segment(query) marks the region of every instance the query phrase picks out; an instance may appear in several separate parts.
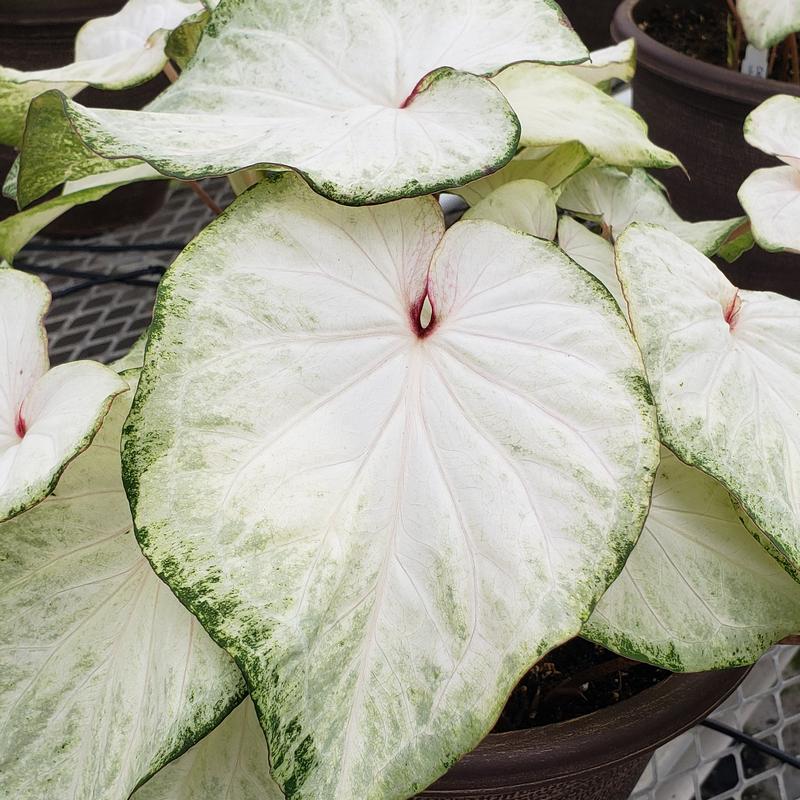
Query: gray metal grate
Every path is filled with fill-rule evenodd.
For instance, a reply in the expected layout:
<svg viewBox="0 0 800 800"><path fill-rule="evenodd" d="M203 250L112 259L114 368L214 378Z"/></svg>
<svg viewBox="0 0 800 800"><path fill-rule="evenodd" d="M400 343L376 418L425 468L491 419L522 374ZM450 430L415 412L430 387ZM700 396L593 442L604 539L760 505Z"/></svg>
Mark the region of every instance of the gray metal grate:
<svg viewBox="0 0 800 800"><path fill-rule="evenodd" d="M800 800L800 772L734 742L727 737L704 728L697 728L657 751L630 800ZM107 362L124 355L150 321L154 296L154 289L106 283L54 301L47 323L53 364L85 357ZM714 716L721 721L796 755L800 755L800 648L774 648L759 663L743 685ZM115 245L148 242L188 242L213 216L187 187L176 187L161 213L141 226L120 230L92 240L90 244ZM93 272L102 275L133 270L155 264L167 266L178 252L168 250L161 252L91 253L28 252L19 259L36 265ZM206 182L205 187L223 207L232 197L224 180ZM65 289L81 281L73 278L45 277L52 290Z"/></svg>

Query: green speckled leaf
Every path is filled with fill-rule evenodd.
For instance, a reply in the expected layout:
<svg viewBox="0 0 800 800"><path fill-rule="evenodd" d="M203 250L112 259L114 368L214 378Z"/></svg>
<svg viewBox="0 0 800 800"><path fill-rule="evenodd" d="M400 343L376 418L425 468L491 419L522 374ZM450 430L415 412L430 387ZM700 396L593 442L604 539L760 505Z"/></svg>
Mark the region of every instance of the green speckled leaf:
<svg viewBox="0 0 800 800"><path fill-rule="evenodd" d="M31 275L7 268L0 270L0 350L5 356L0 362L0 522L7 520L41 501L53 488L68 462L88 447L104 419L115 396L127 390L127 384L113 371L94 361L76 361L48 369L47 338L42 319L50 304L50 294L43 281Z"/></svg>
<svg viewBox="0 0 800 800"><path fill-rule="evenodd" d="M77 178L99 168L90 153L109 159L139 158L169 177L193 179L274 165L298 171L317 192L343 203L357 205L422 194L468 182L507 163L518 147L518 121L497 88L482 77L521 59L575 64L589 55L554 4L544 0L421 0L400 4L391 0L232 0L216 9L191 63L177 81L142 112L88 109L61 97L62 107L34 102L23 148L18 194L23 206L66 178ZM53 160L51 149L68 149L69 163Z"/></svg>
<svg viewBox="0 0 800 800"><path fill-rule="evenodd" d="M800 4L795 0L738 0L737 7L748 41L761 49L766 49L779 43L790 34L800 31Z"/></svg>
<svg viewBox="0 0 800 800"><path fill-rule="evenodd" d="M567 182L560 193L558 203L560 207L585 218L603 221L611 229L614 236L620 235L631 222L641 222L657 224L671 231L707 255L713 255L726 241L732 232L746 221L744 217L725 220L692 223L683 221L672 208L664 189L642 169L637 169L628 174L612 167L594 167L582 171Z"/></svg>
<svg viewBox="0 0 800 800"><path fill-rule="evenodd" d="M77 205L93 202L101 199L116 189L134 182L163 177L145 164L105 173L101 173L66 184L61 195L17 213L0 221L0 257L11 262L25 245L46 226Z"/></svg>
<svg viewBox="0 0 800 800"><path fill-rule="evenodd" d="M555 239L558 221L555 194L546 184L535 180L518 180L503 185L466 211L462 218L469 220L488 220L537 237L550 240Z"/></svg>
<svg viewBox="0 0 800 800"><path fill-rule="evenodd" d="M666 230L639 224L631 226L617 243L617 269L628 304L633 331L639 343L658 410L663 441L678 457L717 478L741 503L750 516L791 563L800 566L800 302L772 293L737 290L707 258Z"/></svg>
<svg viewBox="0 0 800 800"><path fill-rule="evenodd" d="M0 66L0 143L18 146L21 141L28 107L32 99L45 91L55 89L72 96L89 86L105 89L121 89L142 83L158 74L166 63L165 47L169 33L186 17L202 7L200 3L187 3L180 0L129 0L116 15L90 20L78 33L75 43L75 62L62 67L27 72Z"/></svg>
<svg viewBox="0 0 800 800"><path fill-rule="evenodd" d="M243 195L175 261L160 289L139 393L126 430L123 460L140 543L156 570L243 668L269 742L274 776L290 798L382 800L407 797L431 782L487 734L518 679L544 652L574 635L620 567L641 530L658 455L654 419L635 344L613 301L597 282L563 256L554 245L485 221L462 221L445 233L441 210L431 197L352 209L318 198L294 175L265 180ZM435 314L424 335L417 322L426 296Z"/></svg>
<svg viewBox="0 0 800 800"><path fill-rule="evenodd" d="M462 187L452 189L453 193L459 195L470 205L474 205L504 184L518 180L538 180L555 189L573 175L590 164L592 156L580 142L570 142L556 147L524 148L508 164L492 174L485 176Z"/></svg>
<svg viewBox="0 0 800 800"><path fill-rule="evenodd" d="M156 576L137 545L121 480L119 447L122 424L130 406L131 391L117 399L93 445L66 469L54 493L32 510L0 526L0 779L3 797L36 800L126 800L138 784L205 734L244 696L244 685L234 664Z"/></svg>
<svg viewBox="0 0 800 800"><path fill-rule="evenodd" d="M739 192L739 200L750 218L754 237L764 250L800 252L800 142L800 98L782 95L768 99L750 114L745 123L745 137L751 145L784 161L788 166L757 170L744 182Z"/></svg>
<svg viewBox="0 0 800 800"><path fill-rule="evenodd" d="M562 68L529 63L513 64L492 79L510 102L522 125L521 144L527 146L550 146L576 140L582 143L592 155L604 163L621 167L674 167L680 163L673 154L653 144L648 138L646 125L639 115L594 86Z"/></svg>
<svg viewBox="0 0 800 800"><path fill-rule="evenodd" d="M686 465L664 448L655 484L651 508L641 537L621 573L596 608L581 634L628 657L645 660L671 670L692 672L733 667L755 662L771 645L800 629L800 587L765 551L742 524L727 491L716 480Z"/></svg>
<svg viewBox="0 0 800 800"><path fill-rule="evenodd" d="M251 699L247 698L213 731L178 759L165 767L134 794L131 800L283 800L284 796L271 777L266 742Z"/></svg>

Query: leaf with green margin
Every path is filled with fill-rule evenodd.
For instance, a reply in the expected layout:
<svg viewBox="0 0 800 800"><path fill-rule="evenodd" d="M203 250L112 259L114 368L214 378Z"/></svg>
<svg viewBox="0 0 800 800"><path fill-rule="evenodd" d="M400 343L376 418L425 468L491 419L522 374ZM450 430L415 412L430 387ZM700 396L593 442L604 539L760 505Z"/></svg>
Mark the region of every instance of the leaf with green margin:
<svg viewBox="0 0 800 800"><path fill-rule="evenodd" d="M738 499L751 518L793 565L800 565L800 325L800 302L773 293L738 290L708 259L673 234L655 226L633 224L617 242L617 270L628 304L632 327L641 350L658 410L662 441L683 460L715 477Z"/></svg>
<svg viewBox="0 0 800 800"><path fill-rule="evenodd" d="M601 282L613 297L627 319L627 305L616 272L614 249L610 242L589 230L581 223L568 216L562 216L558 223L558 245L567 255Z"/></svg>
<svg viewBox="0 0 800 800"><path fill-rule="evenodd" d="M153 170L147 165L139 165L92 176L67 183L62 194L56 197L0 220L0 258L12 262L20 250L46 226L74 207L99 200L119 188L141 180L164 179L161 175Z"/></svg>
<svg viewBox="0 0 800 800"><path fill-rule="evenodd" d="M17 147L21 143L28 106L36 96L48 90L58 90L71 97L89 86L102 89L122 89L145 82L160 73L167 61L165 49L170 31L195 10L203 7L198 3L186 3L179 0L130 0L114 15L90 20L79 31L75 41L75 61L67 66L34 71L24 71L0 66L0 143Z"/></svg>
<svg viewBox="0 0 800 800"><path fill-rule="evenodd" d="M637 113L590 84L561 68L521 62L511 66L493 78L517 115L522 126L521 144L525 146L551 146L577 140L583 144L592 155L607 164L622 167L668 167L681 166L675 155L653 144L648 138L646 124Z"/></svg>
<svg viewBox="0 0 800 800"><path fill-rule="evenodd" d="M245 695L243 680L232 661L209 637L153 572L134 539L130 512L120 478L120 436L133 391L119 397L91 447L66 469L54 493L35 508L0 527L0 726L0 768L4 796L32 800L126 800L137 785L212 729Z"/></svg>
<svg viewBox="0 0 800 800"><path fill-rule="evenodd" d="M738 0L737 9L748 41L760 49L765 50L777 44L793 33L800 31L800 4L795 0Z"/></svg>
<svg viewBox="0 0 800 800"><path fill-rule="evenodd" d="M744 132L745 138L750 145L778 158L800 171L800 97L784 95L775 95L763 103L748 115L745 121Z"/></svg>
<svg viewBox="0 0 800 800"><path fill-rule="evenodd" d="M654 416L637 349L617 306L600 284L550 244L485 221L462 221L445 233L441 210L431 197L366 208L345 208L314 195L296 176L285 174L255 185L208 227L172 265L160 288L142 380L124 441L125 477L141 545L156 570L244 670L269 743L274 777L290 798L405 798L429 784L488 733L518 679L548 650L574 635L623 564L643 525L658 456ZM435 314L425 335L415 321L427 297Z"/></svg>
<svg viewBox="0 0 800 800"><path fill-rule="evenodd" d="M718 482L681 461L665 448L653 491L653 500L643 533L621 573L599 603L580 635L628 657L643 660L676 672L694 672L753 664L770 646L800 629L800 587L765 551L742 524L726 490Z"/></svg>
<svg viewBox="0 0 800 800"><path fill-rule="evenodd" d="M392 0L302 0L230 0L215 10L194 58L179 79L142 112L85 108L63 97L33 102L22 150L19 192L22 207L67 178L81 177L100 168L95 159L139 158L169 177L193 179L273 166L296 170L318 192L341 203L358 205L429 193L468 182L507 163L517 149L520 125L503 97L491 83L482 77L521 59L576 64L589 55L555 4L542 0L486 0L464 9L460 0L418 0L400 5ZM51 157L55 147L66 148L69 162L63 166Z"/></svg>
<svg viewBox="0 0 800 800"><path fill-rule="evenodd" d="M183 755L156 774L134 794L131 800L283 800L284 796L270 775L268 753L264 734L260 727L253 703L248 697L215 729Z"/></svg>
<svg viewBox="0 0 800 800"><path fill-rule="evenodd" d="M554 189L592 162L592 156L580 142L569 142L556 147L524 148L507 164L497 171L461 187L452 189L451 192L460 196L470 205L474 205L504 184L517 180L539 180Z"/></svg>
<svg viewBox="0 0 800 800"><path fill-rule="evenodd" d="M52 490L67 464L87 448L101 426L115 396L127 390L127 384L114 372L101 364L90 361L76 361L49 369L46 332L42 321L50 303L50 292L40 278L4 267L0 272L0 351L6 355L0 365L0 522L6 521L42 501Z"/></svg>
<svg viewBox="0 0 800 800"><path fill-rule="evenodd" d="M601 220L610 227L614 236L619 236L632 221L657 224L671 231L707 255L713 255L726 242L730 235L746 221L745 217L724 220L692 223L686 222L672 209L665 191L643 169L635 169L629 174L612 167L590 167L575 176L564 185L558 199L558 205L563 209L592 220Z"/></svg>
<svg viewBox="0 0 800 800"><path fill-rule="evenodd" d="M537 237L551 240L555 239L558 220L555 194L546 184L535 180L518 180L502 185L488 196L467 210L463 216L464 220L488 220Z"/></svg>
<svg viewBox="0 0 800 800"><path fill-rule="evenodd" d="M587 82L604 90L614 79L628 83L633 79L636 71L636 46L635 39L631 38L612 46L591 52L589 61L579 65L568 66L563 68L573 75Z"/></svg>

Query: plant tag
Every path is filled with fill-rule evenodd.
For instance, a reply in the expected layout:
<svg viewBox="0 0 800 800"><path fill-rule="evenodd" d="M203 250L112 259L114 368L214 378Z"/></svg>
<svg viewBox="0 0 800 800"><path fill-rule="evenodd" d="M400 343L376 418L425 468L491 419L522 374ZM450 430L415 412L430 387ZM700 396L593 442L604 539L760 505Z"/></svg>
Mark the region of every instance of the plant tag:
<svg viewBox="0 0 800 800"><path fill-rule="evenodd" d="M769 51L759 49L748 43L742 64L741 73L761 78L766 78L768 70L768 57Z"/></svg>

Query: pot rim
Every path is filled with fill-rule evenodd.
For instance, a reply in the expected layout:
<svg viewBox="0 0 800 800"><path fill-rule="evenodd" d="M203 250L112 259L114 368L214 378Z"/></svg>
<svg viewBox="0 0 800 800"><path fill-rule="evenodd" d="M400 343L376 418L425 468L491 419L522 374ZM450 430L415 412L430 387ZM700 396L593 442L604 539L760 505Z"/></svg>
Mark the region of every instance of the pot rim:
<svg viewBox="0 0 800 800"><path fill-rule="evenodd" d="M422 792L425 797L466 797L492 775L493 785L504 790L546 784L568 777L572 779L651 752L688 730L704 719L728 697L744 679L751 667L743 667L729 670L691 674L673 674L657 684L624 701L573 720L520 731L489 735L475 750L465 756L441 779Z"/></svg>
<svg viewBox="0 0 800 800"><path fill-rule="evenodd" d="M657 41L639 28L635 16L637 9L648 0L623 0L615 13L611 28L613 39L618 42L624 39L635 38L639 59L649 71L678 84L740 103L756 106L772 95L785 94L800 96L800 87L795 84L750 76L696 59L679 52ZM657 4L660 0L651 0Z"/></svg>

